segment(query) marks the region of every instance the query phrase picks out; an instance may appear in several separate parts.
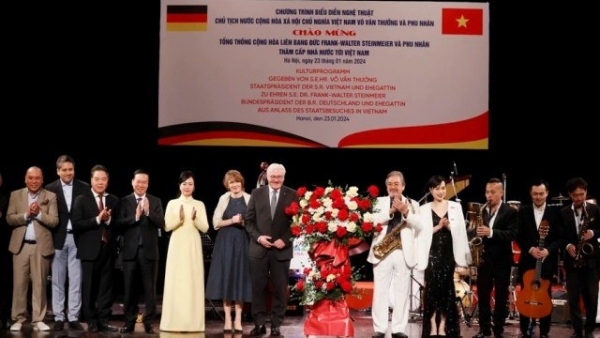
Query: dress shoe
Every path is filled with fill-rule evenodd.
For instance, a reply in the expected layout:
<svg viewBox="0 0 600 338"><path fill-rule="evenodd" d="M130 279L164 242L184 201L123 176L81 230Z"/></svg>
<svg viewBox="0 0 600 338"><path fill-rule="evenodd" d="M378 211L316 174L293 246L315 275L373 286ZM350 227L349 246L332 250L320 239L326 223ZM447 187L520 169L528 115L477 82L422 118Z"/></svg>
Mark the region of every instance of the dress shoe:
<svg viewBox="0 0 600 338"><path fill-rule="evenodd" d="M482 331L481 331L474 336L472 337L475 338L482 338L492 336L492 334L491 330L484 330Z"/></svg>
<svg viewBox="0 0 600 338"><path fill-rule="evenodd" d="M105 323L101 323L103 324L98 324L98 327L99 331L106 332L118 332L119 330L119 329L113 326L111 326Z"/></svg>
<svg viewBox="0 0 600 338"><path fill-rule="evenodd" d="M144 330L146 334L154 334L155 332L152 327L151 323L144 323Z"/></svg>
<svg viewBox="0 0 600 338"><path fill-rule="evenodd" d="M395 332L397 333L392 333L391 336L393 338L407 338L409 337L405 334L401 332Z"/></svg>
<svg viewBox="0 0 600 338"><path fill-rule="evenodd" d="M68 324L68 326L70 330L83 331L84 329L80 322L76 320L74 321L70 321Z"/></svg>
<svg viewBox="0 0 600 338"><path fill-rule="evenodd" d="M64 327L64 322L61 320L56 320L53 326L53 331L63 331Z"/></svg>
<svg viewBox="0 0 600 338"><path fill-rule="evenodd" d="M33 323L33 330L36 331L50 331L50 327L43 322L42 321L38 321L40 322Z"/></svg>
<svg viewBox="0 0 600 338"><path fill-rule="evenodd" d="M130 324L127 324L120 329L120 333L132 333L136 330L135 329L134 325Z"/></svg>
<svg viewBox="0 0 600 338"><path fill-rule="evenodd" d="M266 333L266 328L263 323L263 325L255 325L255 326L250 333L250 335L255 336L265 335Z"/></svg>
<svg viewBox="0 0 600 338"><path fill-rule="evenodd" d="M385 333L379 332L375 332L372 336L372 338L383 338L385 337Z"/></svg>
<svg viewBox="0 0 600 338"><path fill-rule="evenodd" d="M279 336L281 335L280 330L278 326L273 326L271 327L270 336Z"/></svg>
<svg viewBox="0 0 600 338"><path fill-rule="evenodd" d="M581 334L575 333L571 335L570 338L583 338L583 335Z"/></svg>
<svg viewBox="0 0 600 338"><path fill-rule="evenodd" d="M587 338L594 338L594 337L593 333L589 332L587 334L586 332L584 337Z"/></svg>
<svg viewBox="0 0 600 338"><path fill-rule="evenodd" d="M549 335L547 334L540 334L540 338L549 338Z"/></svg>
<svg viewBox="0 0 600 338"><path fill-rule="evenodd" d="M86 329L90 332L96 333L99 332L99 328L97 323L93 322L89 323L88 324L88 328Z"/></svg>

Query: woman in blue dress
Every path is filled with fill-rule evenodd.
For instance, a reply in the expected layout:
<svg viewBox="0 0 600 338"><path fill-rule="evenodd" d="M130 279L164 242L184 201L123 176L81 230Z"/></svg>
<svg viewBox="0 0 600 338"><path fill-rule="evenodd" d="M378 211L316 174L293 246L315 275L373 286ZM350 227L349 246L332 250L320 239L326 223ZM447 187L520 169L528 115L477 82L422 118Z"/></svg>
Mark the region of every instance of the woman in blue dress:
<svg viewBox="0 0 600 338"><path fill-rule="evenodd" d="M213 229L218 230L215 242L206 288L206 298L212 300L222 300L225 314L224 331L233 331L237 333L242 333L242 312L245 302L251 302L252 297L248 252L248 243L249 239L244 224L243 216L245 212L250 195L244 191L246 181L238 170L228 170L222 182L228 191L220 197L213 216ZM233 306L235 313L234 321L232 322L231 310Z"/></svg>

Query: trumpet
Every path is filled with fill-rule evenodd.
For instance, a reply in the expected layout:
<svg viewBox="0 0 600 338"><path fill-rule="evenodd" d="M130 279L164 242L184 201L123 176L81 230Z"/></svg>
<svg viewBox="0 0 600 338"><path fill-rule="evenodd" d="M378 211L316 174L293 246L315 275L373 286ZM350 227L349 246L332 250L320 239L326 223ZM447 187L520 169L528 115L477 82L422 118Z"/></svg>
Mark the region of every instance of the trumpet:
<svg viewBox="0 0 600 338"><path fill-rule="evenodd" d="M590 243L585 240L584 237L589 227L589 224L591 221L585 205L585 203L582 208L581 221L580 229L579 233L578 242L576 248L576 252L574 258L574 266L578 268L584 267L586 265L586 261L583 256L585 255L588 256L594 253L594 246Z"/></svg>

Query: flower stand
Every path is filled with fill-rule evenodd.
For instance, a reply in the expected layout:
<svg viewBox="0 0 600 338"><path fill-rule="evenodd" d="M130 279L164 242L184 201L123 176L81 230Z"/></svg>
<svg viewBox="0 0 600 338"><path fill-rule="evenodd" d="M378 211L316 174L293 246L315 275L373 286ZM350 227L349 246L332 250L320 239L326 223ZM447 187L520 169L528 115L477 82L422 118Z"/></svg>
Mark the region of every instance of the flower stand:
<svg viewBox="0 0 600 338"><path fill-rule="evenodd" d="M350 337L354 337L354 329L348 306L345 298L335 300L327 299L323 299L312 305L304 324L304 331L305 335L335 336ZM310 256L317 266L330 265L349 271L351 268L348 251L348 246L339 244L334 241L327 242L323 241L314 243Z"/></svg>

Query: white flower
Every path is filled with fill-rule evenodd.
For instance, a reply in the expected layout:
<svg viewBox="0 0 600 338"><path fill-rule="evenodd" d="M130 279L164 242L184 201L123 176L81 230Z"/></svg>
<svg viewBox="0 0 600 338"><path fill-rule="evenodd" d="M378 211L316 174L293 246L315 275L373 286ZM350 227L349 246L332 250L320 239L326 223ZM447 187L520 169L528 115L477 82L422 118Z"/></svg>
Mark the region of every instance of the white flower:
<svg viewBox="0 0 600 338"><path fill-rule="evenodd" d="M352 233L356 232L357 228L357 224L353 222L348 222L346 226L347 231L351 233Z"/></svg>
<svg viewBox="0 0 600 338"><path fill-rule="evenodd" d="M328 223L328 231L331 232L335 232L337 230L338 222L336 221L332 221Z"/></svg>
<svg viewBox="0 0 600 338"><path fill-rule="evenodd" d="M364 212L366 213L363 213L362 218L364 222L374 222L374 215L368 212Z"/></svg>
<svg viewBox="0 0 600 338"><path fill-rule="evenodd" d="M308 200L304 199L300 200L299 205L301 209L302 207L302 209L308 206L309 204Z"/></svg>
<svg viewBox="0 0 600 338"><path fill-rule="evenodd" d="M354 186L351 186L346 192L346 196L351 197L355 197L359 195L358 192L358 187Z"/></svg>
<svg viewBox="0 0 600 338"><path fill-rule="evenodd" d="M348 209L353 211L357 209L358 208L358 204L354 201L347 201L346 204L348 208Z"/></svg>
<svg viewBox="0 0 600 338"><path fill-rule="evenodd" d="M331 215L333 218L337 218L339 210L337 209L332 209L331 211Z"/></svg>
<svg viewBox="0 0 600 338"><path fill-rule="evenodd" d="M308 189L304 195L304 197L306 200L310 200L311 195L312 197L313 191L308 191Z"/></svg>
<svg viewBox="0 0 600 338"><path fill-rule="evenodd" d="M326 281L329 282L330 282L336 279L336 275L334 274L330 274L326 277Z"/></svg>
<svg viewBox="0 0 600 338"><path fill-rule="evenodd" d="M334 190L334 188L330 186L329 186L326 188L325 189L324 195L328 195L330 192Z"/></svg>
<svg viewBox="0 0 600 338"><path fill-rule="evenodd" d="M330 209L331 207L333 202L331 198L327 197L321 200L322 205L327 209Z"/></svg>

